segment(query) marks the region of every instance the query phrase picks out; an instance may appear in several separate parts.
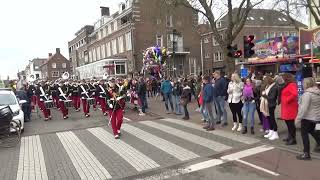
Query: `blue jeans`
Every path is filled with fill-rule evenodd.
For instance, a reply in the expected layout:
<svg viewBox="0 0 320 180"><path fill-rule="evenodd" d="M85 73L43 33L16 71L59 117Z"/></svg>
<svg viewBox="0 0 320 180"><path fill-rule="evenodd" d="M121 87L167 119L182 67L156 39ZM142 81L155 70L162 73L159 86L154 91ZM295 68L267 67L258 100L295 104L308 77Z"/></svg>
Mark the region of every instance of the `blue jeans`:
<svg viewBox="0 0 320 180"><path fill-rule="evenodd" d="M223 123L227 123L227 112L225 106L225 96L219 96L215 98L215 101L217 110L217 114L218 118L217 119L218 121L222 121Z"/></svg>
<svg viewBox="0 0 320 180"><path fill-rule="evenodd" d="M256 108L255 102L245 102L243 106L243 126L246 127L247 127L248 116L250 119L251 117L250 122L251 127L254 127L254 115Z"/></svg>
<svg viewBox="0 0 320 180"><path fill-rule="evenodd" d="M180 101L180 96L175 96L177 95L174 96L175 102L175 106L176 114L180 114L178 115L182 114L181 110Z"/></svg>
<svg viewBox="0 0 320 180"><path fill-rule="evenodd" d="M140 96L141 105L141 109L144 114L146 111L147 104L147 100L146 96Z"/></svg>
<svg viewBox="0 0 320 180"><path fill-rule="evenodd" d="M165 93L167 94L163 94L165 101L165 106L167 111L169 111L168 103L170 103L171 109L173 111L174 111L172 98L172 94L170 93Z"/></svg>
<svg viewBox="0 0 320 180"><path fill-rule="evenodd" d="M200 106L200 111L202 115L205 120L206 121L210 120L209 119L208 113L204 106L204 104Z"/></svg>
<svg viewBox="0 0 320 180"><path fill-rule="evenodd" d="M214 102L205 102L204 105L205 110L207 113L208 114L209 126L214 126L215 120L216 122L217 114L216 116L216 111L215 107Z"/></svg>

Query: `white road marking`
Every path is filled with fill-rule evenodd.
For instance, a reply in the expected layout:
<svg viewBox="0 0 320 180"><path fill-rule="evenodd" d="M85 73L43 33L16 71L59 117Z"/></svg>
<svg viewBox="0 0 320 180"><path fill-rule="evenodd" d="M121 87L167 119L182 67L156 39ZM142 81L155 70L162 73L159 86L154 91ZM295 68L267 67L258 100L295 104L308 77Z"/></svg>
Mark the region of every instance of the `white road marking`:
<svg viewBox="0 0 320 180"><path fill-rule="evenodd" d="M239 159L246 157L251 156L255 154L256 154L267 151L274 149L274 147L269 146L265 145L261 145L263 146L260 146L253 148L242 151L228 155L221 157L222 160L226 160L231 161Z"/></svg>
<svg viewBox="0 0 320 180"><path fill-rule="evenodd" d="M260 153L271 150L274 147L260 146L258 147L249 149L232 154L225 156L224 156L219 159L213 159L205 161L185 167L171 170L163 172L162 173L153 175L148 177L137 179L135 180L161 180L168 179L174 176L177 176L205 169L214 167L228 162L235 161L239 161L239 159L235 159L232 157L239 156L242 158L246 157ZM258 169L268 173L272 173L277 174L277 173L272 172L260 167L256 166L255 165L251 166L252 164L246 162L243 164L248 163L246 164L250 166ZM249 153L247 152L252 152L253 153ZM231 157L233 158L228 158Z"/></svg>
<svg viewBox="0 0 320 180"><path fill-rule="evenodd" d="M99 179L103 180L107 179L111 179L111 175L109 173L95 157L80 140L74 133L69 131L70 132L57 133L57 135L63 145L73 164L81 179Z"/></svg>
<svg viewBox="0 0 320 180"><path fill-rule="evenodd" d="M102 128L92 128L87 130L92 133L95 136L103 143L109 147L115 152L118 154L138 171L142 171L151 169L156 168L160 166L154 161L137 150L131 146L121 140L116 140L113 135L112 135Z"/></svg>
<svg viewBox="0 0 320 180"><path fill-rule="evenodd" d="M160 149L173 156L182 161L190 160L191 159L197 158L200 156L188 150L174 144L166 140L144 131L128 124L124 124L122 127L123 130L152 145Z"/></svg>
<svg viewBox="0 0 320 180"><path fill-rule="evenodd" d="M246 144L254 144L258 142L260 142L260 140L253 138L242 136L236 133L232 133L221 130L216 129L216 130L207 132L221 137L222 137L230 139L234 141L240 142ZM160 121L164 121L177 124L183 126L198 130L202 130L202 127L203 126L188 122L187 122L180 120L176 119L172 119L168 118L169 119L163 119Z"/></svg>
<svg viewBox="0 0 320 180"><path fill-rule="evenodd" d="M132 120L128 118L124 117L122 118L125 120L131 122Z"/></svg>
<svg viewBox="0 0 320 180"><path fill-rule="evenodd" d="M238 159L239 160L234 160L236 161L246 165L254 168L258 170L263 171L267 173L275 176L279 176L280 174L277 173L261 167L245 161Z"/></svg>
<svg viewBox="0 0 320 180"><path fill-rule="evenodd" d="M34 136L24 137L21 140L18 169L17 174L17 180L46 180L48 179L45 162L39 135Z"/></svg>
<svg viewBox="0 0 320 180"><path fill-rule="evenodd" d="M140 123L156 129L160 130L164 132L175 136L190 142L193 143L206 147L213 150L217 152L225 151L226 150L231 149L231 147L218 142L207 139L190 133L182 131L178 129L174 128L154 122L148 121L143 121L145 122L140 122Z"/></svg>

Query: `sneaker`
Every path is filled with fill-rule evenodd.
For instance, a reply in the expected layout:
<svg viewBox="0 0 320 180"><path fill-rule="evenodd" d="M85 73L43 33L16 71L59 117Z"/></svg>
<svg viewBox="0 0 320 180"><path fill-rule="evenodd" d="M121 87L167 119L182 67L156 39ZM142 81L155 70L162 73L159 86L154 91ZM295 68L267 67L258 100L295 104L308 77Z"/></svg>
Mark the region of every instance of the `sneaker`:
<svg viewBox="0 0 320 180"><path fill-rule="evenodd" d="M211 131L215 130L214 126L212 126L208 128L207 127L206 131Z"/></svg>
<svg viewBox="0 0 320 180"><path fill-rule="evenodd" d="M217 121L216 124L221 124L221 121Z"/></svg>
<svg viewBox="0 0 320 180"><path fill-rule="evenodd" d="M45 119L44 121L48 121L50 119L46 118Z"/></svg>
<svg viewBox="0 0 320 180"><path fill-rule="evenodd" d="M299 160L311 160L311 157L309 153L304 153L295 157Z"/></svg>
<svg viewBox="0 0 320 180"><path fill-rule="evenodd" d="M117 131L119 136L121 136L121 131L119 130Z"/></svg>
<svg viewBox="0 0 320 180"><path fill-rule="evenodd" d="M145 113L139 113L139 116L145 116Z"/></svg>
<svg viewBox="0 0 320 180"><path fill-rule="evenodd" d="M269 138L269 140L272 140L270 141L274 140L279 139L278 133L275 131L274 130L272 134Z"/></svg>
<svg viewBox="0 0 320 180"><path fill-rule="evenodd" d="M206 126L204 126L203 129L207 129L211 127L208 125Z"/></svg>
<svg viewBox="0 0 320 180"><path fill-rule="evenodd" d="M296 145L297 143L295 139L289 139L286 143L286 145Z"/></svg>
<svg viewBox="0 0 320 180"><path fill-rule="evenodd" d="M243 124L239 123L239 126L237 130L239 132L243 131L242 130L242 125Z"/></svg>
<svg viewBox="0 0 320 180"><path fill-rule="evenodd" d="M121 137L119 135L115 135L115 139L119 139Z"/></svg>
<svg viewBox="0 0 320 180"><path fill-rule="evenodd" d="M263 136L266 138L270 138L272 136L273 132L272 130L269 130L267 134Z"/></svg>
<svg viewBox="0 0 320 180"><path fill-rule="evenodd" d="M64 115L63 119L67 119L69 117L65 116Z"/></svg>
<svg viewBox="0 0 320 180"><path fill-rule="evenodd" d="M200 112L200 108L198 108L194 111L199 112Z"/></svg>
<svg viewBox="0 0 320 180"><path fill-rule="evenodd" d="M238 124L237 123L233 123L233 126L231 130L234 131L237 129Z"/></svg>

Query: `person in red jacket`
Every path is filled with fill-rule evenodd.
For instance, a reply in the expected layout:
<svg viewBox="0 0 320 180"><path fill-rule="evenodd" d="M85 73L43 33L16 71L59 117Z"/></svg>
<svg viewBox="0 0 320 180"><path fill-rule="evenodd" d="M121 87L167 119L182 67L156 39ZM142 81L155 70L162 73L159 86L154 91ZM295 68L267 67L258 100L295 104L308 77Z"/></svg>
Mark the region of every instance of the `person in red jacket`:
<svg viewBox="0 0 320 180"><path fill-rule="evenodd" d="M286 73L282 75L282 77L284 81L284 85L282 89L281 90L280 94L281 112L280 119L284 120L287 126L288 130L288 137L283 141L286 141L286 145L293 145L297 143L296 140L296 130L295 126L294 121L296 118L298 111L298 89L293 75L289 73Z"/></svg>

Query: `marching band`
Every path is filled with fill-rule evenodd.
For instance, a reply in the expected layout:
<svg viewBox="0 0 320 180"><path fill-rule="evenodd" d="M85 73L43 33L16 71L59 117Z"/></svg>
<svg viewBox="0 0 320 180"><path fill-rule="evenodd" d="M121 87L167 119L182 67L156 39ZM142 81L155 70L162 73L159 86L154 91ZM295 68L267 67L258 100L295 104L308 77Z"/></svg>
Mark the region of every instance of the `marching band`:
<svg viewBox="0 0 320 180"><path fill-rule="evenodd" d="M128 82L125 82L121 79L117 79L112 78L107 81L104 79L99 80L93 79L89 81L82 80L82 81L73 80L69 79L69 74L65 73L62 77L63 78L53 82L37 81L29 82L28 88L32 93L33 91L32 104L34 110L36 104L42 113L45 121L51 120L51 109L57 109L61 112L63 119L68 119L70 108L74 108L76 112L80 111L80 107L82 104L82 109L85 117L90 117L90 105L96 111L98 106L104 116L110 115L109 125L112 127L115 138L118 139L121 134L120 129L122 124L124 109L125 111L125 100L127 96L128 88Z"/></svg>

